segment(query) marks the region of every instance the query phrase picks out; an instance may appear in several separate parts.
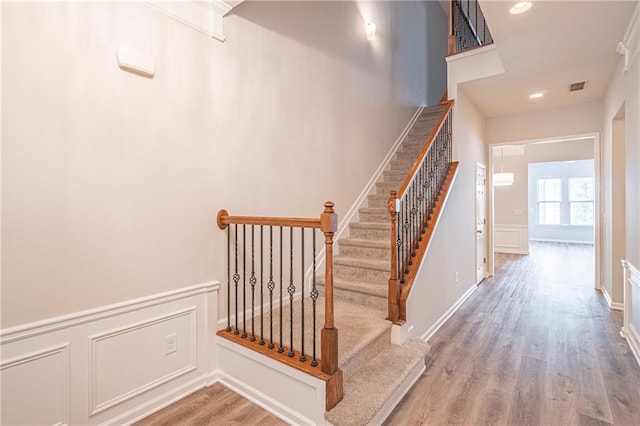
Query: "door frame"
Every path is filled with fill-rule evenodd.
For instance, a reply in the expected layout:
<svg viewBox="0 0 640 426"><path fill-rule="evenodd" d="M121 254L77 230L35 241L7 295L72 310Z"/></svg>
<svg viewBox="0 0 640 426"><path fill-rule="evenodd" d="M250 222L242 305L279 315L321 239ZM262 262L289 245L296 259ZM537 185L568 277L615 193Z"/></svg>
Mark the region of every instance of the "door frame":
<svg viewBox="0 0 640 426"><path fill-rule="evenodd" d="M489 276L488 247L488 223L489 225L488 216L488 187L487 166L481 163L476 161L475 176L475 198L474 202L475 210L474 214L475 220L474 235L476 243L474 248L475 254L475 262L476 284L479 284L483 280ZM484 217L485 222L484 233L484 248L485 252L483 257L486 259L484 269L484 276L479 281L477 276L478 266L478 250L477 235L478 213L477 203L478 199L477 187L478 183L478 169L484 169L484 182L485 186L484 199L484 208L485 212Z"/></svg>
<svg viewBox="0 0 640 426"><path fill-rule="evenodd" d="M602 201L603 194L601 189L604 182L602 174L601 143L600 132L594 132L592 133L587 133L546 138L504 142L492 144L487 144L487 156L488 162L487 171L492 171L494 167L493 149L503 146L518 145L523 145L535 143L548 143L559 142L578 139L592 139L594 146L594 168L595 180L597 184L595 190L596 191L594 203L595 217L594 225L595 273L594 286L596 290L601 290L601 272L602 234L603 230L602 223ZM487 225L488 229L486 233L488 242L487 246L488 250L487 272L489 276L495 275L495 264L494 253L495 249L494 238L495 229L494 216L494 199L493 172L487 172L487 183L488 205Z"/></svg>

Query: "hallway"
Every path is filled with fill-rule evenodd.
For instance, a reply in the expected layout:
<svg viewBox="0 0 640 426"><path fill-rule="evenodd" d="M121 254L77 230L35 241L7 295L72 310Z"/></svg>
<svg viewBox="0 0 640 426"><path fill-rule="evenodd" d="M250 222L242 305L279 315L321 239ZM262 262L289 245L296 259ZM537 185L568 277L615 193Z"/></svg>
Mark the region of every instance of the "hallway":
<svg viewBox="0 0 640 426"><path fill-rule="evenodd" d="M470 298L431 340L432 349L427 358L427 370L386 421L386 425L454 424L472 425L501 424L506 425L597 424L636 425L640 423L640 369L626 343L620 336L622 313L609 310L602 294L593 288L593 246L549 243L532 243L530 256L496 254L496 275L484 281Z"/></svg>

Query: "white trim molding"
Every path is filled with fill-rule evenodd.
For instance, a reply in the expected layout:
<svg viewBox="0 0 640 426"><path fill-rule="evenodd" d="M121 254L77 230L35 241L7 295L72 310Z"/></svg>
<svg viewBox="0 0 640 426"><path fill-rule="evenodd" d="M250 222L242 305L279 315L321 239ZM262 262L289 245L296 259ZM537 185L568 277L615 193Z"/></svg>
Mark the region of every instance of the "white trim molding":
<svg viewBox="0 0 640 426"><path fill-rule="evenodd" d="M624 269L624 314L623 327L621 332L622 336L626 339L637 361L640 365L640 332L637 330L640 329L640 270L636 267L626 260L622 260L622 265Z"/></svg>
<svg viewBox="0 0 640 426"><path fill-rule="evenodd" d="M215 330L218 302L218 282L208 282L40 321L0 330L0 377L3 392L2 405L3 419L12 424L126 424L149 415L172 402L205 386L212 373L218 370ZM31 397L33 388L38 390L38 398Z"/></svg>
<svg viewBox="0 0 640 426"><path fill-rule="evenodd" d="M200 0L178 1L146 0L146 4L174 19L192 28L218 40L225 42L223 19L233 8L244 0L234 1L230 4L221 0Z"/></svg>
<svg viewBox="0 0 640 426"><path fill-rule="evenodd" d="M640 49L640 4L635 9L624 37L622 41L617 44L616 52L622 55L624 59L623 67L622 69L623 73L629 70L637 59Z"/></svg>
<svg viewBox="0 0 640 426"><path fill-rule="evenodd" d="M69 353L69 341L56 346L42 349L35 352L24 354L9 360L0 362L0 376L2 380L4 392L14 381L23 376L25 371L38 369L31 365L46 359L50 360L53 366L57 366L59 374L58 383L51 380L39 384L38 389L39 399L46 395L57 399L57 401L51 400L45 406L51 409L38 413L40 419L44 418L51 424L61 425L70 423L70 394ZM16 372L16 375L5 382L5 373L14 368L17 370L22 367L23 372ZM13 422L11 416L12 406L4 412L3 420L9 424ZM51 375L51 371L43 372L47 375ZM10 411L8 417L6 412Z"/></svg>
<svg viewBox="0 0 640 426"><path fill-rule="evenodd" d="M606 301L609 308L613 310L623 311L624 309L624 304L622 303L617 302L613 302L611 297L606 288L607 287L603 287L600 289Z"/></svg>
<svg viewBox="0 0 640 426"><path fill-rule="evenodd" d="M529 229L527 225L501 224L494 224L494 251L501 253L524 254L529 254Z"/></svg>
<svg viewBox="0 0 640 426"><path fill-rule="evenodd" d="M218 291L220 284L218 280L205 283L140 298L66 315L61 316L0 330L0 345L55 331L72 327L110 317L124 314L128 312L135 311L161 304L202 294Z"/></svg>

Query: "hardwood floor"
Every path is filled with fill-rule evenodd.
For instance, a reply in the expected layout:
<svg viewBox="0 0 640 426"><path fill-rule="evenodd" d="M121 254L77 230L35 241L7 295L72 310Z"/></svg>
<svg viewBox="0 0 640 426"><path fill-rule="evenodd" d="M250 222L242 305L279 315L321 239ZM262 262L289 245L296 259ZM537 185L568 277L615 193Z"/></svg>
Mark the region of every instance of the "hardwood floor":
<svg viewBox="0 0 640 426"><path fill-rule="evenodd" d="M160 425L172 426L177 425L256 425L272 426L286 425L286 423L219 383L217 383L192 394L148 417L136 423L135 426Z"/></svg>
<svg viewBox="0 0 640 426"><path fill-rule="evenodd" d="M427 370L386 421L385 425L640 425L640 368L620 335L621 313L609 310L602 295L593 288L593 246L544 243L533 243L530 256L496 255L496 276L484 281L474 294L438 332L431 341L432 349L427 358ZM219 383L193 394L141 421L136 425L285 425L282 421Z"/></svg>
<svg viewBox="0 0 640 426"><path fill-rule="evenodd" d="M497 255L496 264L501 267L494 277L485 281L471 297L431 340L432 349L427 358L427 370L386 421L385 425L609 425L640 425L640 369L626 343L619 334L622 323L622 313L609 310L601 293L594 289L594 246L545 243L532 243L530 256Z"/></svg>

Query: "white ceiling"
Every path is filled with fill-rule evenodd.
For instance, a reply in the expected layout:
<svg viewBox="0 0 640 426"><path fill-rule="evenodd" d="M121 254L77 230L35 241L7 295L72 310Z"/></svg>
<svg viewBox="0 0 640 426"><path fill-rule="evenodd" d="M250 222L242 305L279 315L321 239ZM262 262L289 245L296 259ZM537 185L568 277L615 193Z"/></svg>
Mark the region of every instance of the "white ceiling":
<svg viewBox="0 0 640 426"><path fill-rule="evenodd" d="M509 9L516 1L480 1L480 3L506 72L500 75L463 84L464 89L486 117L493 117L564 106L602 99L613 75L620 57L616 52L616 46L623 38L637 1L533 1L533 8L521 15L509 15ZM571 82L589 80L584 91L570 93L567 88ZM545 91L545 97L535 100L529 99L530 93Z"/></svg>

